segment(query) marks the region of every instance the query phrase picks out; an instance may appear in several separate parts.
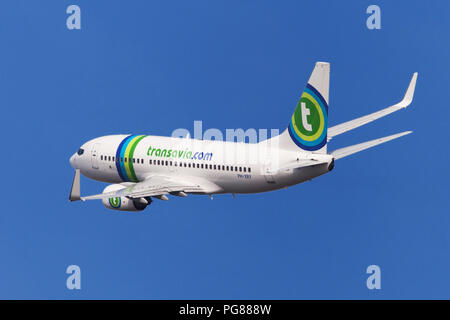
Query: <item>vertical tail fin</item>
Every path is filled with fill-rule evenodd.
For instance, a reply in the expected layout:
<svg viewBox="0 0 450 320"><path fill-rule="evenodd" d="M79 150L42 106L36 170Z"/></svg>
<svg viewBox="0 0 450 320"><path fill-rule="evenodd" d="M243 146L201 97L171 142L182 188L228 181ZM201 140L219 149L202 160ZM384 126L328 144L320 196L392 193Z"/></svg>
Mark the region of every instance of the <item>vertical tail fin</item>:
<svg viewBox="0 0 450 320"><path fill-rule="evenodd" d="M279 136L279 143L281 148L291 150L295 150L299 148L306 151L312 151L318 153L326 153L328 116L329 88L330 64L325 62L317 62L304 91L291 118L288 128Z"/></svg>

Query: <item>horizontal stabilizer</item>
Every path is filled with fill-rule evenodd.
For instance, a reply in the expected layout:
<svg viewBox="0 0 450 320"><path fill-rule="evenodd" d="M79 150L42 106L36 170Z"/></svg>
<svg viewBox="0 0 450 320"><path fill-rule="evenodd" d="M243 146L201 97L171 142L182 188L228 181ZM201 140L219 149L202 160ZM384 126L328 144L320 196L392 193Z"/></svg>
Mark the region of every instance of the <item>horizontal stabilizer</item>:
<svg viewBox="0 0 450 320"><path fill-rule="evenodd" d="M405 132L404 132L385 137L376 139L366 142L339 149L336 150L331 153L336 160L342 158L346 157L350 155L361 151L375 146L384 143L412 133L412 131L407 131Z"/></svg>
<svg viewBox="0 0 450 320"><path fill-rule="evenodd" d="M371 114L337 125L332 127L328 129L328 140L331 140L333 137L356 128L362 126L375 120L390 114L401 109L408 107L411 103L413 99L418 74L416 71L413 75L407 90L402 101L396 104Z"/></svg>

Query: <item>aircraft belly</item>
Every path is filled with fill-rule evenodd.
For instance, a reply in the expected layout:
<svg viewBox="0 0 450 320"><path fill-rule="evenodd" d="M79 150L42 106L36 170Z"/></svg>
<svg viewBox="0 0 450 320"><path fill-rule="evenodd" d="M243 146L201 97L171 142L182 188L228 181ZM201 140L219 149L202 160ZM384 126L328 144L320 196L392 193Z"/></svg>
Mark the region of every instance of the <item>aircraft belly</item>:
<svg viewBox="0 0 450 320"><path fill-rule="evenodd" d="M319 176L328 172L328 164L322 164L320 165L310 166L292 170L291 172L287 173L280 173L277 177L280 183L286 186L290 186L295 185L314 178Z"/></svg>
<svg viewBox="0 0 450 320"><path fill-rule="evenodd" d="M238 175L231 177L222 177L213 181L223 189L223 193L257 193L276 189L280 188L273 184L268 184L266 180L263 175L252 174L245 177L238 177Z"/></svg>

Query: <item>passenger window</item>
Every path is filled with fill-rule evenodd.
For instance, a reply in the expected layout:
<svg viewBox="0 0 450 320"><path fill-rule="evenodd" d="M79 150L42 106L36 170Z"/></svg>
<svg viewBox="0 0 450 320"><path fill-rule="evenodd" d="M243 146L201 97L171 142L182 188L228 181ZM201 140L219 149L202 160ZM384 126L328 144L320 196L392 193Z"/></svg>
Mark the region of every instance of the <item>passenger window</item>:
<svg viewBox="0 0 450 320"><path fill-rule="evenodd" d="M103 160L103 155L101 155L100 158L100 160Z"/></svg>
<svg viewBox="0 0 450 320"><path fill-rule="evenodd" d="M239 172L242 172L242 167L239 167Z"/></svg>
<svg viewBox="0 0 450 320"><path fill-rule="evenodd" d="M170 161L170 166L172 166L172 161Z"/></svg>
<svg viewBox="0 0 450 320"><path fill-rule="evenodd" d="M246 172L246 167L245 168L244 166L243 171Z"/></svg>
<svg viewBox="0 0 450 320"><path fill-rule="evenodd" d="M229 166L226 166L226 171L229 171Z"/></svg>
<svg viewBox="0 0 450 320"><path fill-rule="evenodd" d="M214 170L216 170L216 165L213 166Z"/></svg>
<svg viewBox="0 0 450 320"><path fill-rule="evenodd" d="M233 167L231 165L230 168L231 170L229 171L233 171Z"/></svg>
<svg viewBox="0 0 450 320"><path fill-rule="evenodd" d="M200 166L197 162L197 168L200 168Z"/></svg>
<svg viewBox="0 0 450 320"><path fill-rule="evenodd" d="M113 161L115 161L115 157L113 155L112 160Z"/></svg>
<svg viewBox="0 0 450 320"><path fill-rule="evenodd" d="M251 168L249 166L248 171L249 172L251 172Z"/></svg>
<svg viewBox="0 0 450 320"><path fill-rule="evenodd" d="M236 165L235 169L236 173L238 171L238 167Z"/></svg>

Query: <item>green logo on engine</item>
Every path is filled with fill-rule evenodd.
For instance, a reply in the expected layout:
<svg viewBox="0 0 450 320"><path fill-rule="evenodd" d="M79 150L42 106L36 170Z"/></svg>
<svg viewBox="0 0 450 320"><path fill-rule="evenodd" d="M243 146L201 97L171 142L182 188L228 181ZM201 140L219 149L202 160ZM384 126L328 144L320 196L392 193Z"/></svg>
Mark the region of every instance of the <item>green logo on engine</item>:
<svg viewBox="0 0 450 320"><path fill-rule="evenodd" d="M121 198L119 197L112 197L114 198L109 198L109 202L111 207L116 208L120 208L121 204Z"/></svg>

